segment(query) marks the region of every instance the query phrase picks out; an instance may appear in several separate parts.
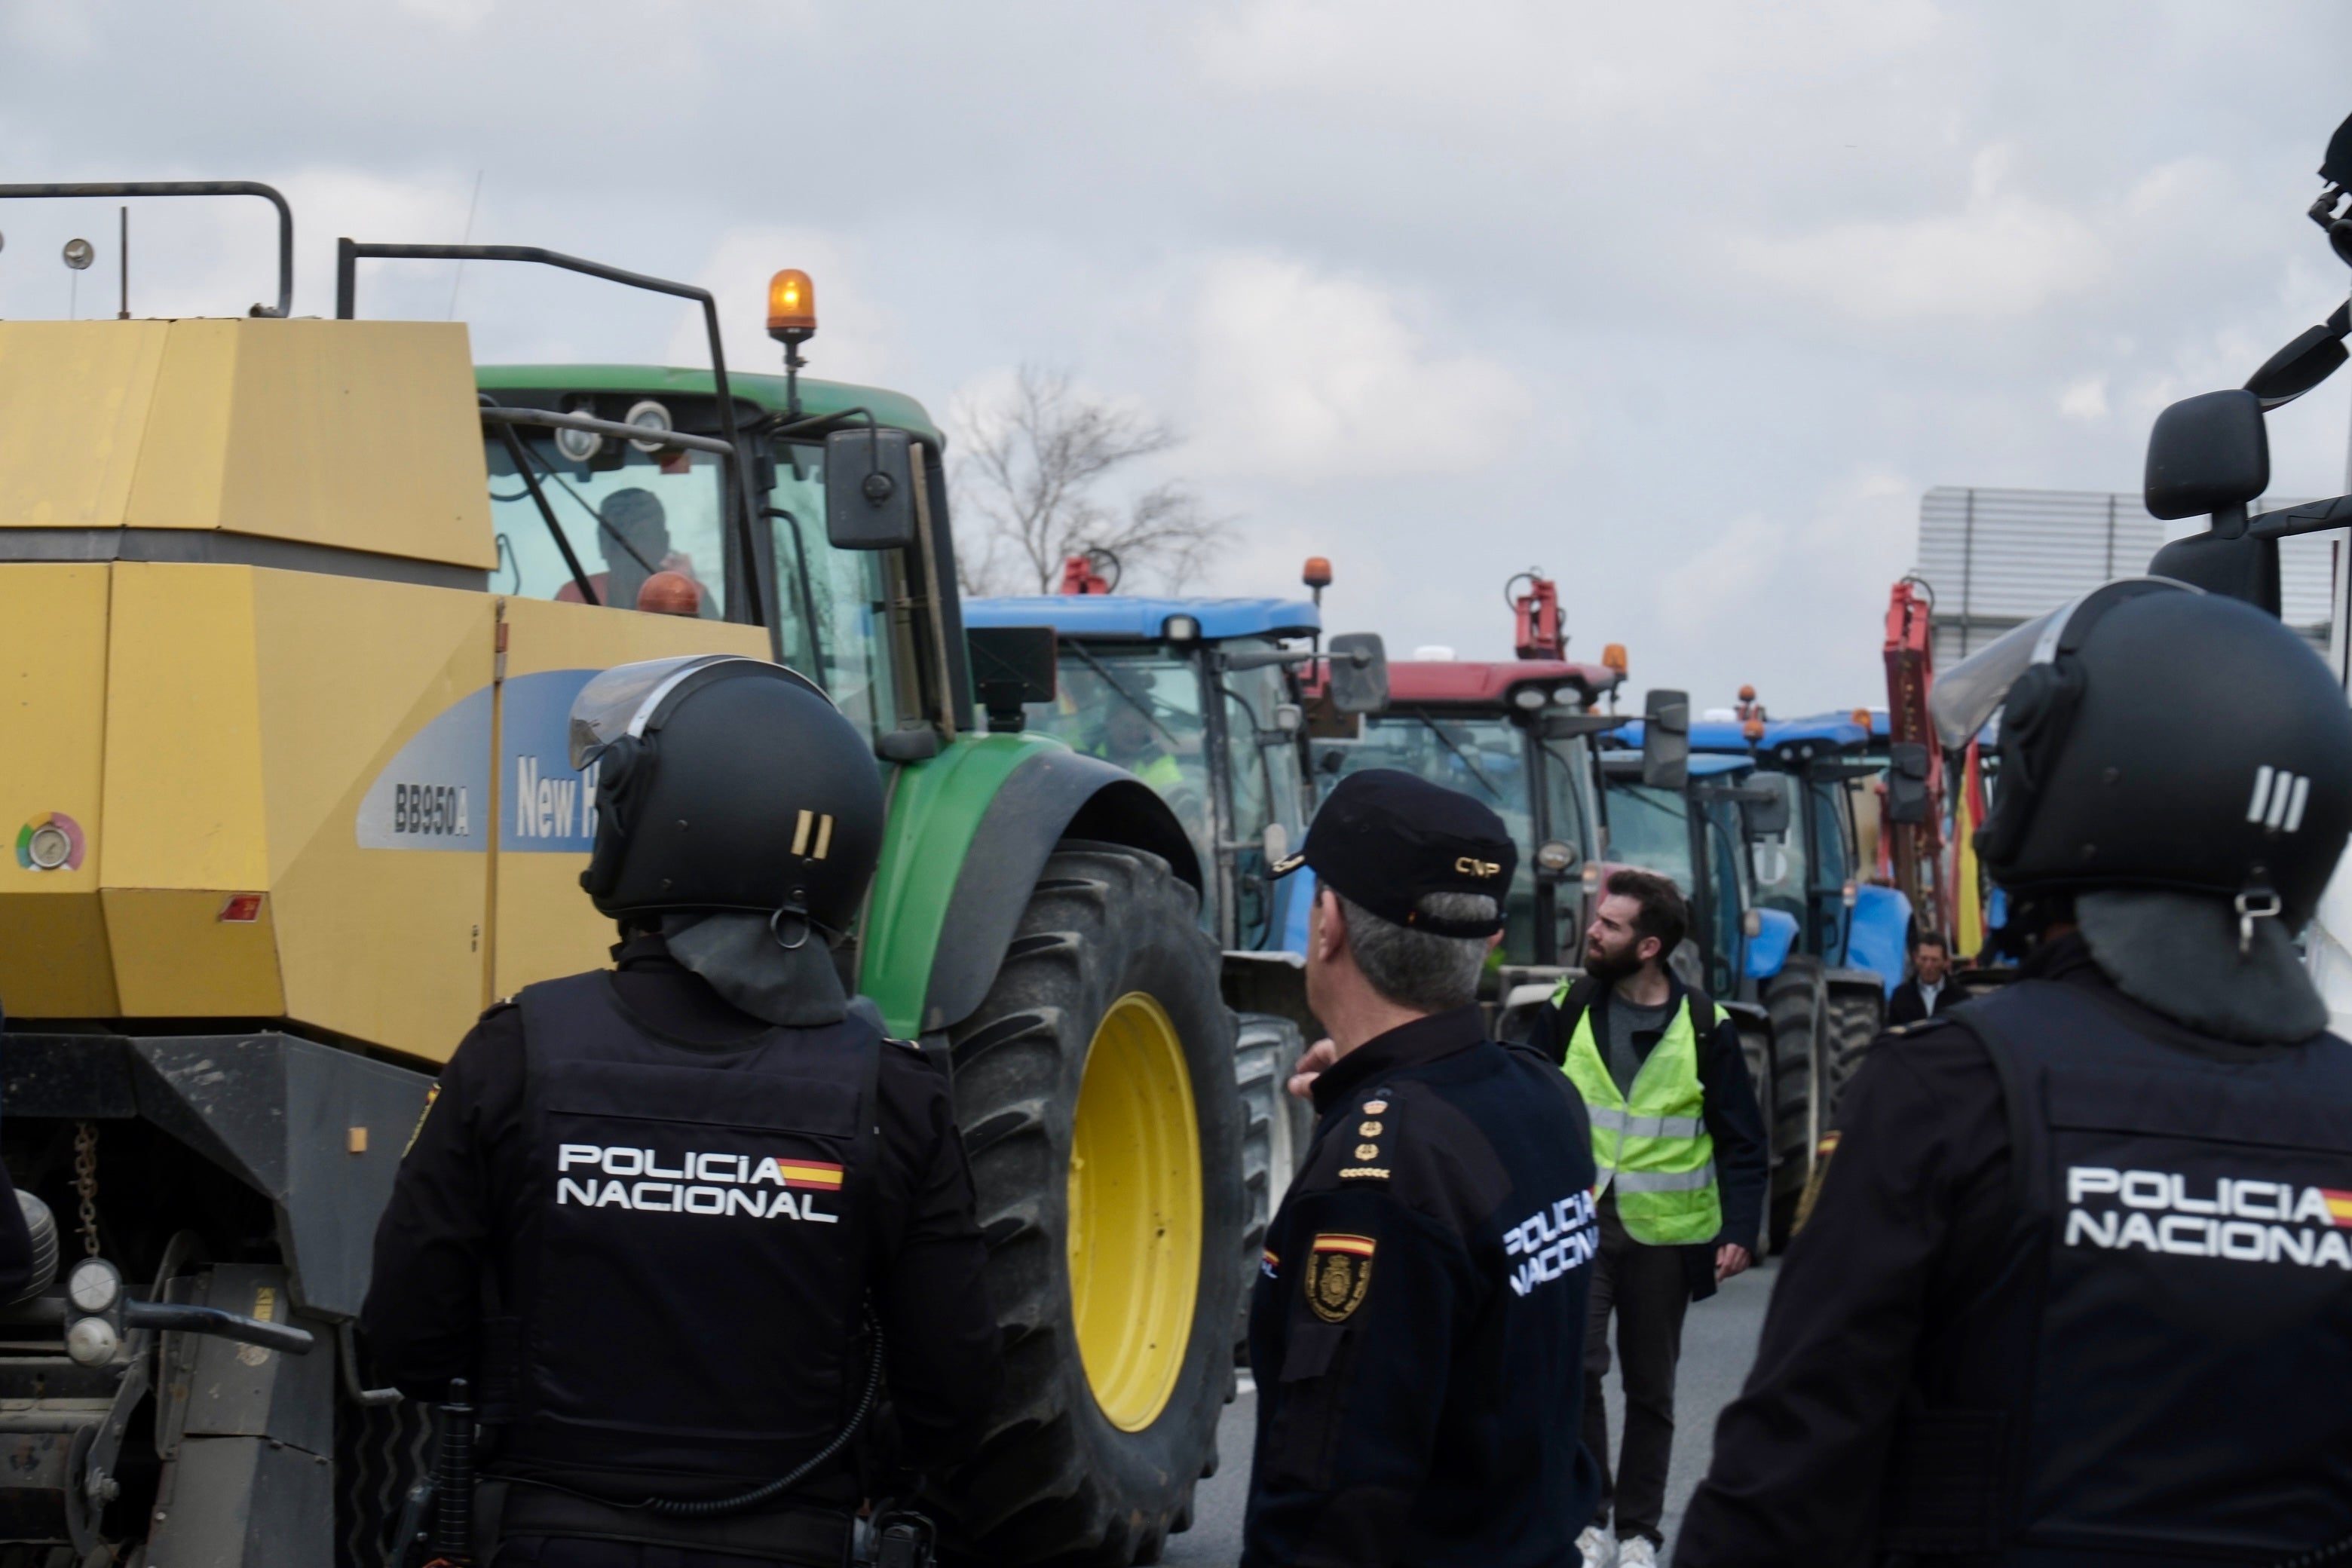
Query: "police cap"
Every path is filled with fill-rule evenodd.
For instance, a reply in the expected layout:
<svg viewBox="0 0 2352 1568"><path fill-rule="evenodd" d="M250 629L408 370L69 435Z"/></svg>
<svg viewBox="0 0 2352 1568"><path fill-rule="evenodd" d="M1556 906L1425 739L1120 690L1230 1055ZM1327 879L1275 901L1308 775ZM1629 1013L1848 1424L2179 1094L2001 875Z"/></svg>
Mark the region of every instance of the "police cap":
<svg viewBox="0 0 2352 1568"><path fill-rule="evenodd" d="M1517 865L1517 850L1498 814L1467 795L1399 770L1380 769L1353 773L1341 780L1317 813L1302 852L1280 861L1272 868L1278 878L1306 866L1334 890L1373 914L1400 926L1446 937L1482 939L1502 930L1501 910ZM1415 907L1423 897L1437 893L1481 894L1494 899L1497 913L1490 920L1473 921L1433 919Z"/></svg>

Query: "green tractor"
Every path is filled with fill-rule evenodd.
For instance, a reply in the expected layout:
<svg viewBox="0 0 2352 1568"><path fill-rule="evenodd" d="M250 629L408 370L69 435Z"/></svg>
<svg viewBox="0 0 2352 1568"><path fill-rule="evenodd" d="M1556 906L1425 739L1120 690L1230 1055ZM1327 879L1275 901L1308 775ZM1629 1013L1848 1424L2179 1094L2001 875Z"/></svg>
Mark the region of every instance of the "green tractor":
<svg viewBox="0 0 2352 1568"><path fill-rule="evenodd" d="M1042 735L975 732L937 426L908 396L799 378L815 317L808 279L779 273L768 304L784 374L730 374L708 292L533 248L341 244L336 320L291 321L291 212L268 187L242 184L0 187L4 197L260 196L280 215L278 303L230 319L0 323L0 399L23 436L0 460L0 675L30 697L0 716L0 809L26 826L0 873L0 994L9 1007L5 1154L19 1184L77 1229L75 1280L5 1309L13 1351L0 1365L0 1562L377 1565L422 1449L420 1413L365 1386L349 1328L368 1286L368 1239L434 1073L479 1008L535 981L598 965L611 933L575 885L593 832L593 781L569 769L563 731L573 695L614 664L707 653L772 658L810 675L872 736L890 813L878 875L841 963L895 1032L950 1063L1011 1373L977 1454L928 1500L962 1547L1001 1563L1147 1563L1186 1525L1234 1381L1230 1331L1244 1273L1243 1120L1216 946L1198 921L1208 870L1167 804L1128 773ZM358 320L362 265L418 258L540 265L692 301L707 324L710 367L474 366L464 325ZM118 1289L81 1289L100 1258Z"/></svg>

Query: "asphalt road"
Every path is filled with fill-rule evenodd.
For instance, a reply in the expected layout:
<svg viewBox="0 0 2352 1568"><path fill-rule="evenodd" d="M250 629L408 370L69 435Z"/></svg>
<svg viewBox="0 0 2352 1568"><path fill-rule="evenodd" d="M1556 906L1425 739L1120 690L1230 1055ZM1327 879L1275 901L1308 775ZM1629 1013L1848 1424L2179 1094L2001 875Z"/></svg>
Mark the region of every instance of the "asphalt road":
<svg viewBox="0 0 2352 1568"><path fill-rule="evenodd" d="M1669 1556L1685 1505L1705 1471L1717 1414L1737 1393L1748 1373L1776 1268L1770 1262L1728 1283L1714 1299L1693 1307L1687 1320L1677 1387L1677 1436L1664 1525ZM1220 1430L1221 1465L1217 1475L1202 1482L1197 1489L1193 1529L1169 1541L1162 1562L1204 1568L1223 1568L1238 1563L1256 1397L1245 1378L1242 1394L1226 1410ZM1612 1373L1609 1396L1613 1447L1622 1408L1621 1396Z"/></svg>

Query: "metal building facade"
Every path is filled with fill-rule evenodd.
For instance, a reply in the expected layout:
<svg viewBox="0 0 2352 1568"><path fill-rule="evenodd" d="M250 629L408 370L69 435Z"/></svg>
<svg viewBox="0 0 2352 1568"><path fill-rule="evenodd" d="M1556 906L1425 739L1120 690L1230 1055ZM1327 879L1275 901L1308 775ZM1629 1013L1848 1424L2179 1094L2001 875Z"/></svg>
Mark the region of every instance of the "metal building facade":
<svg viewBox="0 0 2352 1568"><path fill-rule="evenodd" d="M1950 487L1937 487L1923 496L1915 574L1927 582L1934 596L1934 666L1942 670L2021 623L2116 577L2139 574L2164 542L2200 529L2198 518L2168 524L2147 513L2138 494ZM2282 616L2325 654L2328 647L2337 540L2323 534L2282 542ZM2265 498L2250 510L2258 512L2300 504L2291 498Z"/></svg>

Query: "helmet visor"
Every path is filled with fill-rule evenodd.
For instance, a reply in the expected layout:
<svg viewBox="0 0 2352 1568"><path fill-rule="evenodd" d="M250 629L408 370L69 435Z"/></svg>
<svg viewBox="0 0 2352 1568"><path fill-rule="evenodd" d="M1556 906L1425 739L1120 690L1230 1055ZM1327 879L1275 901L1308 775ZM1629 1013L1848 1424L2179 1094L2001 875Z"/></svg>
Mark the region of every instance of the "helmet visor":
<svg viewBox="0 0 2352 1568"><path fill-rule="evenodd" d="M1966 658L1934 680L1928 705L1938 742L1948 752L1961 749L1983 730L2005 700L2011 686L2038 658L2045 636L2056 630L2074 607L2074 600L2008 631L1992 643Z"/></svg>
<svg viewBox="0 0 2352 1568"><path fill-rule="evenodd" d="M593 678L581 690L571 708L568 734L570 765L583 771L599 752L623 735L640 734L664 698L684 679L707 667L740 658L737 655L702 654L644 661L614 667Z"/></svg>

